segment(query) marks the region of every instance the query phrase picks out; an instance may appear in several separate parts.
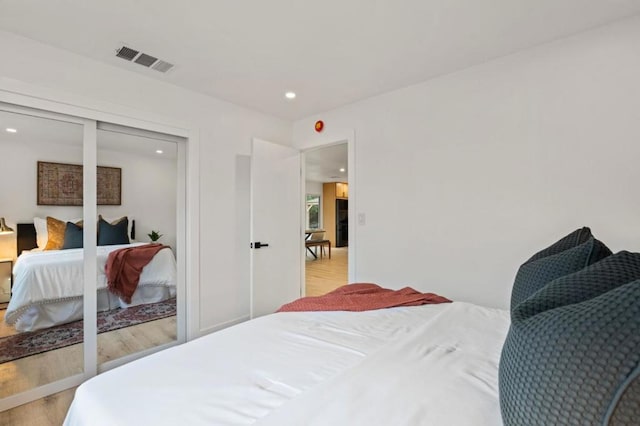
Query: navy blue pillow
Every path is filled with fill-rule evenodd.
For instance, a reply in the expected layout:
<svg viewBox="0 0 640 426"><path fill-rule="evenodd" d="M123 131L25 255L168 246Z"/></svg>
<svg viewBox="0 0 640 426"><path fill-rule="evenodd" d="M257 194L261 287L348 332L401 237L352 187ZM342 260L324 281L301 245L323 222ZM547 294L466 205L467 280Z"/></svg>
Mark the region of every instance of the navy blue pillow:
<svg viewBox="0 0 640 426"><path fill-rule="evenodd" d="M552 245L537 253L524 263L518 270L512 291L511 302L511 310L515 309L517 305L539 290L552 280L578 271L612 254L610 250L600 241L594 238L589 228L583 227L564 237Z"/></svg>
<svg viewBox="0 0 640 426"><path fill-rule="evenodd" d="M83 248L83 227L71 222L67 222L66 225L62 250L68 249L79 248Z"/></svg>
<svg viewBox="0 0 640 426"><path fill-rule="evenodd" d="M98 245L101 246L109 245L128 244L130 243L127 232L128 228L128 219L126 217L113 224L108 223L104 219L100 218L98 222Z"/></svg>
<svg viewBox="0 0 640 426"><path fill-rule="evenodd" d="M633 419L640 410L640 253L620 252L573 274L567 275L552 281L512 311L512 324L503 348L499 371L500 406L505 425L596 424L600 425L627 424L625 419Z"/></svg>

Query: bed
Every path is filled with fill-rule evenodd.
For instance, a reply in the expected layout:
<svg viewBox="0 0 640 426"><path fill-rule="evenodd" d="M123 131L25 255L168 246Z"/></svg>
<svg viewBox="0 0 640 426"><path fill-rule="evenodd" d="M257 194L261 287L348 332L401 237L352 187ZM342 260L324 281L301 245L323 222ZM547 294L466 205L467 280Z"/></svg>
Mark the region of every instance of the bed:
<svg viewBox="0 0 640 426"><path fill-rule="evenodd" d="M68 426L153 425L351 425L497 425L514 426L529 425L581 424L613 426L637 424L640 414L640 253L620 252L614 254L584 226L537 253L520 266L514 282L510 310L493 309L462 302L395 307L359 312L338 311L280 312L249 321L143 358L92 378L78 388L64 423ZM304 298L281 307L314 305L319 298ZM321 297L343 296L352 291L350 285Z"/></svg>
<svg viewBox="0 0 640 426"><path fill-rule="evenodd" d="M272 314L201 338L136 361L98 376L78 388L65 425L212 425L373 425L450 424L495 425L500 423L497 371L501 348L509 326L509 312L458 302L445 304L395 308L363 312L292 312Z"/></svg>
<svg viewBox="0 0 640 426"><path fill-rule="evenodd" d="M18 224L18 250L20 254L13 269L14 279L12 294L5 316L5 322L21 332L45 328L74 321L83 318L83 249L37 251L33 224ZM129 304L107 291L107 282L104 270L109 253L118 249L144 244L143 242L124 245L97 246L98 273L97 282L97 303L98 311L103 311L137 305L157 302L176 296L176 261L171 249L167 248L160 251L143 270L138 287Z"/></svg>

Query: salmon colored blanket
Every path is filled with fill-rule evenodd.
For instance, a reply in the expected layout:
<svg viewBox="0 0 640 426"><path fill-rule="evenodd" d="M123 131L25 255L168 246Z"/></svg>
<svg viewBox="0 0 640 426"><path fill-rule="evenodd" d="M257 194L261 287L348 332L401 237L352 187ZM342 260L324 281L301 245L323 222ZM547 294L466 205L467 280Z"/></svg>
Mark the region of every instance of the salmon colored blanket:
<svg viewBox="0 0 640 426"><path fill-rule="evenodd" d="M300 298L290 303L284 305L276 312L307 311L362 311L404 306L415 306L427 304L450 303L451 300L433 293L421 293L409 287L398 290L385 289L375 284L365 283L356 283L342 286L335 290L322 296Z"/></svg>
<svg viewBox="0 0 640 426"><path fill-rule="evenodd" d="M143 268L152 260L156 253L165 248L170 247L162 244L156 243L131 247L115 250L108 255L105 270L107 281L109 291L118 296L126 303L131 303L132 296L138 285Z"/></svg>

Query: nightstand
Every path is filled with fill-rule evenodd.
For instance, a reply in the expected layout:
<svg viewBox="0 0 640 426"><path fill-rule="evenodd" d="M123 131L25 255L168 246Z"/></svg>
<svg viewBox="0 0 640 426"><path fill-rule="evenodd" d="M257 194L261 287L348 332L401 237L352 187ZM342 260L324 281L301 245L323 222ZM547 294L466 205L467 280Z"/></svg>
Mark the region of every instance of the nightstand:
<svg viewBox="0 0 640 426"><path fill-rule="evenodd" d="M0 259L0 303L7 302L9 301L11 295L12 285L12 271L13 259Z"/></svg>

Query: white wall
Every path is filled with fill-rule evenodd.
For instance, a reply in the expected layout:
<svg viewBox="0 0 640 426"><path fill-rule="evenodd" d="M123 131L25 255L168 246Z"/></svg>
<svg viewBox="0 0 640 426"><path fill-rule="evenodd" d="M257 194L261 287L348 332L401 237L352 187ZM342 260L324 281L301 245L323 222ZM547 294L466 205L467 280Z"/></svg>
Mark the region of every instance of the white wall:
<svg viewBox="0 0 640 426"><path fill-rule="evenodd" d="M175 251L176 245L177 160L158 157L153 158L146 156L114 151L98 150L98 166L118 167L122 169L122 206L98 206L98 213L107 218L118 218L125 215L136 221L136 241L150 242L148 235L152 230L159 231L163 236L158 242L171 246Z"/></svg>
<svg viewBox="0 0 640 426"><path fill-rule="evenodd" d="M251 241L250 228L247 224L249 224L251 219L251 156L247 155L237 155L235 162L236 166L235 173L235 208L234 215L235 219L236 237L234 248L236 261L234 269L235 277L234 282L238 284L236 291L236 297L238 301L246 300L250 300L250 286L246 283L250 283L251 259L247 251L247 242Z"/></svg>
<svg viewBox="0 0 640 426"><path fill-rule="evenodd" d="M323 184L322 182L318 182L310 181L307 180L305 183L305 190L306 194L313 195L318 195L322 196L323 190Z"/></svg>
<svg viewBox="0 0 640 426"><path fill-rule="evenodd" d="M5 217L8 225L16 230L16 223L33 223L34 216L42 217L51 216L63 219L72 219L82 217L82 207L50 206L37 206L37 161L46 161L78 164L82 164L82 129L79 125L69 124L74 130L69 133L77 137L78 144L45 144L36 142L22 143L14 141L9 134L4 132L0 133L0 149L3 153L3 161L0 170L0 181L2 185L0 196L1 215ZM16 259L16 234L0 236L0 257ZM33 124L37 123L39 119L34 119Z"/></svg>
<svg viewBox="0 0 640 426"><path fill-rule="evenodd" d="M294 123L294 144L302 148L313 147L355 128L356 150L355 182L358 211L366 214L367 225L356 227L357 281L373 281L389 287L411 286L457 299L506 308L513 279L519 264L534 252L584 224L615 251L621 249L640 250L640 199L638 195L640 142L640 17L635 18L522 52L417 85L360 102ZM318 119L325 120L325 133L315 135L313 123Z"/></svg>
<svg viewBox="0 0 640 426"><path fill-rule="evenodd" d="M83 106L108 105L120 114L137 117L150 115L167 117L169 123L184 123L199 133L200 189L199 199L200 211L200 283L187 283L191 288L196 287L200 294L198 330L202 332L245 317L249 314L249 301L246 297L248 282L237 282L236 268L246 260L237 258L237 251L229 248L236 244L235 189L235 159L237 154L249 154L251 137L257 137L276 142L290 143L291 135L290 123L121 69L109 66L5 32L0 32L0 57L4 58L0 70L0 88L24 83L40 87L61 101L69 97L75 100L82 99Z"/></svg>

